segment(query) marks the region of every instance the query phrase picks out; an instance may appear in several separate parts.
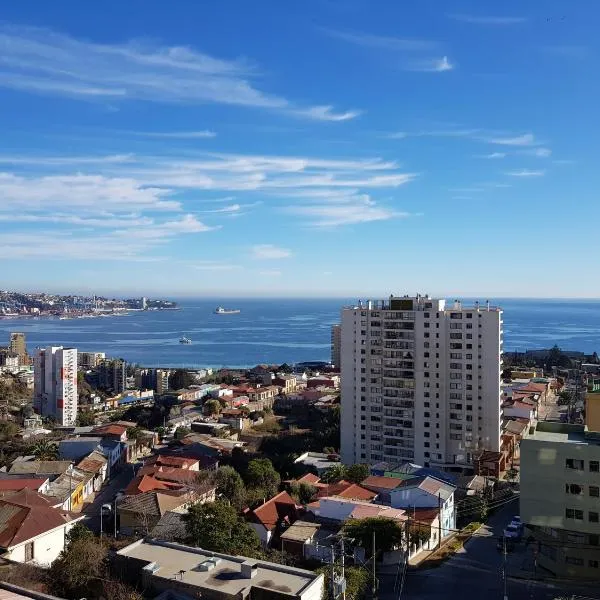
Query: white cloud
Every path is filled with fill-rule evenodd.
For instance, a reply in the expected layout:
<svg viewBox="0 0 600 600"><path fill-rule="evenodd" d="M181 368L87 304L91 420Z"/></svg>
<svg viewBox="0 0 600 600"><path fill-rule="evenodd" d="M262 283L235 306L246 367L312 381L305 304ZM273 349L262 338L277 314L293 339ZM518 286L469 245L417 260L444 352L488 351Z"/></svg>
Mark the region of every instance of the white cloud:
<svg viewBox="0 0 600 600"><path fill-rule="evenodd" d="M417 61L411 64L408 68L413 71L426 72L444 72L453 70L456 66L450 62L447 56L444 56L440 58Z"/></svg>
<svg viewBox="0 0 600 600"><path fill-rule="evenodd" d="M486 25L496 25L500 26L505 25L521 24L527 21L527 19L523 17L493 16L480 16L464 14L450 14L448 17L455 20L471 24Z"/></svg>
<svg viewBox="0 0 600 600"><path fill-rule="evenodd" d="M91 165L97 165L127 163L132 162L135 158L133 154L114 154L116 155L96 156L64 156L46 157L26 156L28 155L14 156L0 155L0 164L24 165L47 166L58 167L62 166Z"/></svg>
<svg viewBox="0 0 600 600"><path fill-rule="evenodd" d="M507 154L502 152L495 152L484 155L481 155L480 158L489 159L500 159L504 158L508 155Z"/></svg>
<svg viewBox="0 0 600 600"><path fill-rule="evenodd" d="M196 131L171 131L163 132L155 131L157 132L145 131L134 131L124 132L133 135L144 137L146 137L180 139L205 139L214 138L217 136L216 132L209 130L200 130Z"/></svg>
<svg viewBox="0 0 600 600"><path fill-rule="evenodd" d="M522 169L520 170L507 172L506 174L513 177L520 177L524 178L531 177L540 177L545 175L545 170L534 170Z"/></svg>
<svg viewBox="0 0 600 600"><path fill-rule="evenodd" d="M271 244L260 244L252 247L251 250L251 257L258 260L268 260L288 258L292 255L291 250L275 246Z"/></svg>
<svg viewBox="0 0 600 600"><path fill-rule="evenodd" d="M479 133L480 129L434 129L432 130L421 130L413 132L394 132L385 136L387 139L402 139L410 137L472 137Z"/></svg>
<svg viewBox="0 0 600 600"><path fill-rule="evenodd" d="M547 158L551 156L552 152L549 148L536 148L530 151L524 151L522 152L528 154L541 158Z"/></svg>
<svg viewBox="0 0 600 600"><path fill-rule="evenodd" d="M115 101L133 99L171 103L214 103L267 109L318 120L338 121L350 119L357 115L357 111L337 113L329 106L302 107L283 97L261 91L249 80L257 78L258 72L245 61L219 59L187 47L159 46L137 41L114 45L87 42L42 28L2 25L0 29L0 86L34 93L59 95L90 100L96 98Z"/></svg>
<svg viewBox="0 0 600 600"><path fill-rule="evenodd" d="M526 146L533 146L537 144L537 142L533 134L527 133L522 135L511 137L493 137L483 139L489 143L500 145L515 146L519 147Z"/></svg>

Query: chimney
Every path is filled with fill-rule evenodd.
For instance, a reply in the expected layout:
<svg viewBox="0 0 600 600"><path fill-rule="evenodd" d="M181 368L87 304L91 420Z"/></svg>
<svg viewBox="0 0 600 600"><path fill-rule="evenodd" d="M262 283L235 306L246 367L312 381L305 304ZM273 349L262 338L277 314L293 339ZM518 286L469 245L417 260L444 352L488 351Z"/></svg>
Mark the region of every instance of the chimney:
<svg viewBox="0 0 600 600"><path fill-rule="evenodd" d="M243 578L250 579L254 578L257 574L258 570L258 566L255 562L248 560L241 563L241 575Z"/></svg>

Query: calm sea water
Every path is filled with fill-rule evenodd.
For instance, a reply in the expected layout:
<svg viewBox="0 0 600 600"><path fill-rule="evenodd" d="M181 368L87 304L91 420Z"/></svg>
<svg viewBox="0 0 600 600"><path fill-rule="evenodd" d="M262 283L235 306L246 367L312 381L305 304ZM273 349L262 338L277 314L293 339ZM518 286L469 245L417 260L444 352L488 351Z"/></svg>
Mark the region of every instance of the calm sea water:
<svg viewBox="0 0 600 600"><path fill-rule="evenodd" d="M9 331L24 331L30 351L37 346L56 345L72 346L84 351L99 351L147 366L230 367L251 366L260 363L291 363L310 360L330 360L330 326L339 321L340 307L357 300L323 299L279 299L209 300L182 300L180 310L166 311L134 312L127 316L69 320L47 319L18 319L0 320L0 344L7 343ZM504 307L505 351L547 348L557 343L562 349L600 352L600 301L506 299L493 302ZM238 315L216 315L212 312L217 304L242 309ZM178 340L183 334L194 340L191 345L181 345Z"/></svg>

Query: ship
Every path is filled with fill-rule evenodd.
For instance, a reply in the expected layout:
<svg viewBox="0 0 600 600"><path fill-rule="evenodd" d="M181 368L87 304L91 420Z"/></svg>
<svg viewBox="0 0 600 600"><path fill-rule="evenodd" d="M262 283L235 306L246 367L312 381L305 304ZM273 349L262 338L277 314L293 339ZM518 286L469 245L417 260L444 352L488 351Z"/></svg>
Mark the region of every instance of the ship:
<svg viewBox="0 0 600 600"><path fill-rule="evenodd" d="M219 315L228 314L239 314L241 311L238 309L227 309L219 306L214 310L215 314L221 314Z"/></svg>
<svg viewBox="0 0 600 600"><path fill-rule="evenodd" d="M192 340L184 335L184 336L181 337L179 341L180 344L185 344L187 345L192 343Z"/></svg>

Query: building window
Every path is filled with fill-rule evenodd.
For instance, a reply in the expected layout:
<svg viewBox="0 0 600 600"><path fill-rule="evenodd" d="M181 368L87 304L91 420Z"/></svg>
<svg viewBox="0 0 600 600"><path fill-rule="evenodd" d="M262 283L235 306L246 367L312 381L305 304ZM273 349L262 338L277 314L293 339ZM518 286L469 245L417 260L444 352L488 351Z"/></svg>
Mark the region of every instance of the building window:
<svg viewBox="0 0 600 600"><path fill-rule="evenodd" d="M594 511L590 511L588 514L588 518L589 522L594 523L598 523L599 521L599 513Z"/></svg>
<svg viewBox="0 0 600 600"><path fill-rule="evenodd" d="M584 462L583 460L575 459L571 459L567 458L566 461L566 468L570 469L579 470L583 470L584 468ZM590 470L592 470L591 467L591 462L590 465Z"/></svg>
<svg viewBox="0 0 600 600"><path fill-rule="evenodd" d="M589 486L589 495L592 497L600 497L600 487L596 486Z"/></svg>
<svg viewBox="0 0 600 600"><path fill-rule="evenodd" d="M582 495L583 493L583 487L577 484L571 484L567 483L566 485L565 483L565 491L567 494L576 495Z"/></svg>
<svg viewBox="0 0 600 600"><path fill-rule="evenodd" d="M590 559L588 564L590 568L599 568L599 561Z"/></svg>
<svg viewBox="0 0 600 600"><path fill-rule="evenodd" d="M584 518L583 511L581 510L575 509L571 509L567 508L566 510L565 508L565 517L568 519L580 520L583 521L583 516Z"/></svg>
<svg viewBox="0 0 600 600"><path fill-rule="evenodd" d="M600 544L600 536L596 534L592 534L588 535L588 544L591 546L599 546Z"/></svg>
<svg viewBox="0 0 600 600"><path fill-rule="evenodd" d="M590 473L591 472L600 472L600 461L590 461L589 466Z"/></svg>
<svg viewBox="0 0 600 600"><path fill-rule="evenodd" d="M566 556L565 559L565 563L575 566L583 566L584 563L582 558Z"/></svg>
<svg viewBox="0 0 600 600"><path fill-rule="evenodd" d="M33 561L34 557L34 542L30 542L25 545L25 562Z"/></svg>

